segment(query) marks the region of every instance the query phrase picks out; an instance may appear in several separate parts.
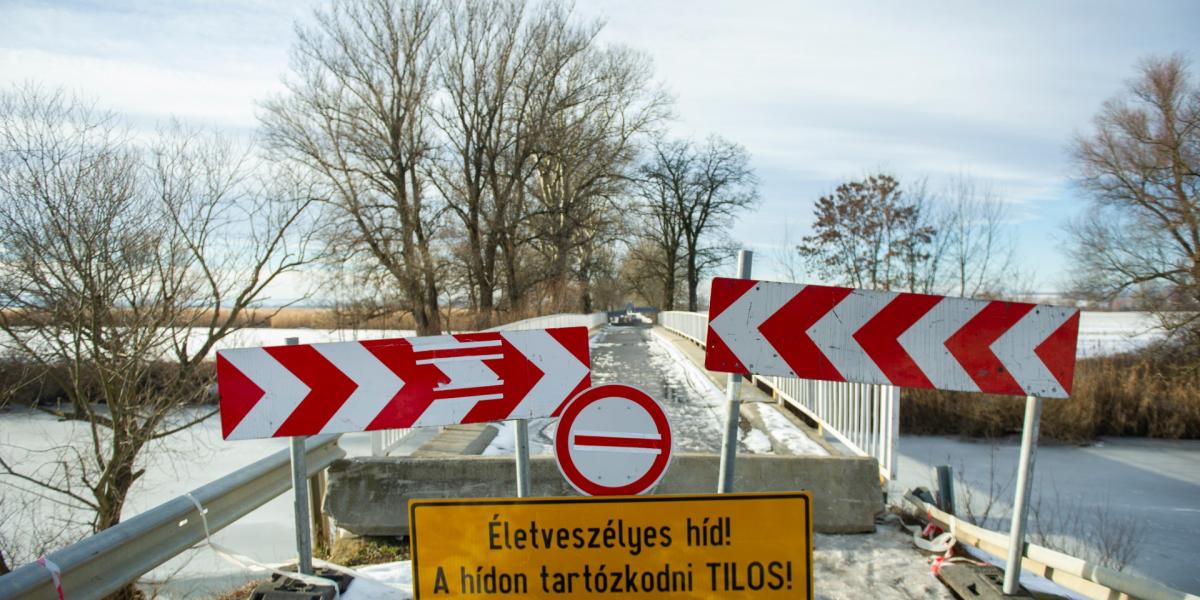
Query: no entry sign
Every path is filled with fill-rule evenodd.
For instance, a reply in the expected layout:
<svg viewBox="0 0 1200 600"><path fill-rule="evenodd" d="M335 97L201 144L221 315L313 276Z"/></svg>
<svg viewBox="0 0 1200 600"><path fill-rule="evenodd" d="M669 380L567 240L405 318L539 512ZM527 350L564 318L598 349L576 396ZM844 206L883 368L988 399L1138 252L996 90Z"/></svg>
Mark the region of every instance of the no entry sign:
<svg viewBox="0 0 1200 600"><path fill-rule="evenodd" d="M653 488L665 473L670 461L673 442L669 422L660 405L644 391L628 385L608 384L587 389L571 400L561 413L555 436L555 458L560 470L569 483L582 494L591 496L643 494Z"/></svg>
<svg viewBox="0 0 1200 600"><path fill-rule="evenodd" d="M743 373L963 391L1067 398L1072 388L1079 314L1077 309L1053 306L738 279L713 279L705 367L711 371Z"/></svg>
<svg viewBox="0 0 1200 600"><path fill-rule="evenodd" d="M812 539L811 498L807 492L787 493L527 499L413 500L409 505L415 598L535 597L540 598L710 598L799 599L812 598Z"/></svg>
<svg viewBox="0 0 1200 600"><path fill-rule="evenodd" d="M222 426L225 439L298 436L555 416L566 400L590 384L588 333L584 326L538 330L496 332L224 350L217 352L217 371Z"/></svg>

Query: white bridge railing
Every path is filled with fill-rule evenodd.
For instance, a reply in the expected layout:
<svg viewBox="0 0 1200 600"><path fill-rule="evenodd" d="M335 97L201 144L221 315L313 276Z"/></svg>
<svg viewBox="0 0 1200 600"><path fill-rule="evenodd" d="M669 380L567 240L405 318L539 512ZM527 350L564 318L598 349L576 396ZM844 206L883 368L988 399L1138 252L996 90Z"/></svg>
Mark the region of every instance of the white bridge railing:
<svg viewBox="0 0 1200 600"><path fill-rule="evenodd" d="M485 331L507 331L579 326L591 328L605 324L608 316L603 312L586 314L568 314L564 313L537 317L521 320L492 328ZM390 429L371 432L371 442L372 456L386 456L398 447L412 431L411 429Z"/></svg>
<svg viewBox="0 0 1200 600"><path fill-rule="evenodd" d="M897 475L895 446L899 436L899 388L894 386L831 382L772 376L754 376L754 380L772 389L778 397L805 413L852 452L861 456L869 456L877 459L881 476L892 481ZM664 327L689 339L702 346L706 344L708 321L707 314L678 311L664 311L659 314L659 323Z"/></svg>

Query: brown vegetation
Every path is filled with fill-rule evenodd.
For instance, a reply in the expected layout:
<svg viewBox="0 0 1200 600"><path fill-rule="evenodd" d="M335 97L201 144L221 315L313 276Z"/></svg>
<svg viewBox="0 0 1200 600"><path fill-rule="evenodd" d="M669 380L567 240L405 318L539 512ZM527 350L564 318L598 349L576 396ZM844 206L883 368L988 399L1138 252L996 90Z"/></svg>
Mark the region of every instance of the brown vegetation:
<svg viewBox="0 0 1200 600"><path fill-rule="evenodd" d="M1078 362L1072 396L1065 400L1047 400L1042 404L1041 437L1072 443L1086 442L1101 436L1142 436L1173 439L1200 439L1200 363L1192 356L1165 348L1153 348L1142 352L1087 359ZM901 432L916 434L954 434L972 437L998 437L1019 432L1022 422L1025 401L1023 397L972 394L930 390L904 390L901 414Z"/></svg>

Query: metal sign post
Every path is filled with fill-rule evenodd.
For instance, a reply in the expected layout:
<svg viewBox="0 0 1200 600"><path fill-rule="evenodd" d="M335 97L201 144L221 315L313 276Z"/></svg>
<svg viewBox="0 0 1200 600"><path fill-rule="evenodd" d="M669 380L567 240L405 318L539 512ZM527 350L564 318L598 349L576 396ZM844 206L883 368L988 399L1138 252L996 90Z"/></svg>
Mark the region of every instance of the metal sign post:
<svg viewBox="0 0 1200 600"><path fill-rule="evenodd" d="M521 498L528 497L530 492L529 471L528 422L524 419L516 419L515 424L515 456L517 497Z"/></svg>
<svg viewBox="0 0 1200 600"><path fill-rule="evenodd" d="M718 493L732 493L735 473L735 465L740 417L740 396L742 377L741 373L730 373L728 376L726 394L728 400L725 429L722 441L722 450L720 464ZM738 260L737 279L750 279L753 252L745 249L739 251Z"/></svg>
<svg viewBox="0 0 1200 600"><path fill-rule="evenodd" d="M292 482L294 498L294 509L296 540L298 555L298 572L313 575L311 532L310 527L306 456L306 442L307 436L292 436L290 440L290 444L292 472ZM290 337L285 340L286 345L294 346L299 344L299 339L295 337Z"/></svg>
<svg viewBox="0 0 1200 600"><path fill-rule="evenodd" d="M1002 592L1006 595L1015 594L1019 587L1019 579L1024 548L1024 538L1028 509L1028 499L1032 485L1035 459L1039 429L1042 398L1030 395L1026 399L1026 408L1023 425L1018 470L1018 478L1010 532L1009 551Z"/></svg>

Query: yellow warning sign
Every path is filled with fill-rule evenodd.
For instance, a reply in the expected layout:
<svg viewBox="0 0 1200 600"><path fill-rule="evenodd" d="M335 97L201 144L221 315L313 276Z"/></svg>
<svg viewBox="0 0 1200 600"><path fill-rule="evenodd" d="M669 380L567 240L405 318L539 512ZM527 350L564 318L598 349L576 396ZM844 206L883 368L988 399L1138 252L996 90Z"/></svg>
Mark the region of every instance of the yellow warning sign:
<svg viewBox="0 0 1200 600"><path fill-rule="evenodd" d="M528 597L577 598L608 596L679 598L812 598L812 543L811 498L808 492L705 495L453 500L414 500L410 502L410 537L416 598Z"/></svg>

